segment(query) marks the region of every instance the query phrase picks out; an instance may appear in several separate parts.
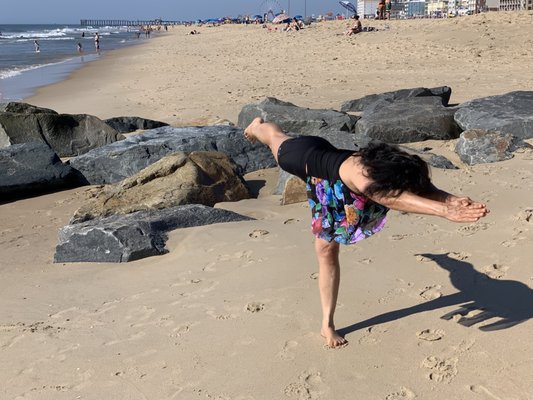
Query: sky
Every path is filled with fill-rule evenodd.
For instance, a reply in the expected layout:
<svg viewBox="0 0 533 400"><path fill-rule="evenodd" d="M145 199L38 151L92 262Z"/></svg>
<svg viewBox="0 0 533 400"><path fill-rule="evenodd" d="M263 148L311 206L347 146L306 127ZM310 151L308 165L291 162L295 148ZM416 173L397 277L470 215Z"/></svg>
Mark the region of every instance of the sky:
<svg viewBox="0 0 533 400"><path fill-rule="evenodd" d="M79 19L107 19L146 20L161 18L165 20L191 20L213 18L224 16L230 16L263 14L271 7L277 12L282 9L287 11L290 4L290 15L304 15L306 9L308 15L314 14L318 15L330 11L337 13L344 13L343 9L336 0L0 0L0 24L50 24L55 23L64 24L68 23L72 24L79 23Z"/></svg>

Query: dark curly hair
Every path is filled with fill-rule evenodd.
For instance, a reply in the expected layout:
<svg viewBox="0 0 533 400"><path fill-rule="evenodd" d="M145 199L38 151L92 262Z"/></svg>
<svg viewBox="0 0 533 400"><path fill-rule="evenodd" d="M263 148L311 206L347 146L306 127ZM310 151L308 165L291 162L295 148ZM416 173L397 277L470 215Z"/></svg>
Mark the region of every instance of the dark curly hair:
<svg viewBox="0 0 533 400"><path fill-rule="evenodd" d="M401 150L396 146L384 143L372 143L368 146L358 151L366 171L366 176L373 181L365 190L365 194L371 197L374 195L391 196L395 197L399 196L402 192L407 191L416 194L427 192L431 188L431 183L429 169L427 163L418 156L410 154Z"/></svg>

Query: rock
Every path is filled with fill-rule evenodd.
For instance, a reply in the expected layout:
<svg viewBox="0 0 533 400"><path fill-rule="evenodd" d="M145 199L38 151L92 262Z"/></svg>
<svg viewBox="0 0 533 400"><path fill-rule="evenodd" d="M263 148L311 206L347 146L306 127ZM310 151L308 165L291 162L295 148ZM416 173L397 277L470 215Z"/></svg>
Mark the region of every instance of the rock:
<svg viewBox="0 0 533 400"><path fill-rule="evenodd" d="M164 127L151 130L139 135L132 135L124 140L100 147L80 156L70 159L70 165L81 173L90 184L98 184L115 183L138 172L169 154L179 151L189 152L196 151L221 151L230 157L239 167L239 173L247 173L260 169L274 167L276 163L268 147L259 143L252 145L244 138L243 130L236 127L220 126L173 128L175 127Z"/></svg>
<svg viewBox="0 0 533 400"><path fill-rule="evenodd" d="M152 120L139 117L128 117L125 116L121 117L116 117L104 120L104 122L120 133L128 133L133 132L139 130L144 130L153 129L165 126L168 126L168 124L163 122L157 121Z"/></svg>
<svg viewBox="0 0 533 400"><path fill-rule="evenodd" d="M123 136L96 117L84 114L76 115L39 112L29 113L0 112L0 147L5 147L9 145L38 141L46 142L60 157L68 157L82 154L94 148L123 139Z"/></svg>
<svg viewBox="0 0 533 400"><path fill-rule="evenodd" d="M400 149L412 154L418 155L421 158L432 167L442 169L459 169L454 164L445 157L440 155L437 155L426 150L421 151L404 146L399 146Z"/></svg>
<svg viewBox="0 0 533 400"><path fill-rule="evenodd" d="M292 174L287 180L283 191L281 201L281 205L285 205L303 202L307 202L307 196L306 185L304 181L297 177Z"/></svg>
<svg viewBox="0 0 533 400"><path fill-rule="evenodd" d="M515 91L503 95L493 96L478 99L467 102L460 105L455 115L455 119L463 130L477 129L498 131L504 134L510 134L516 137L524 139L533 138L533 91Z"/></svg>
<svg viewBox="0 0 533 400"><path fill-rule="evenodd" d="M432 97L414 97L396 101L363 116L356 124L356 138L367 137L380 140L389 143L406 143L431 139L444 140L457 138L461 131L454 119L455 109L442 106L440 98Z"/></svg>
<svg viewBox="0 0 533 400"><path fill-rule="evenodd" d="M469 165L484 163L489 163L506 160L513 157L512 152L519 148L527 145L521 139L507 133L477 129L472 129L462 133L456 145L456 152L462 161Z"/></svg>
<svg viewBox="0 0 533 400"><path fill-rule="evenodd" d="M31 196L41 191L46 191L73 186L76 181L74 171L68 166L63 164L56 154L44 142L31 142L22 144L13 145L0 150L0 194L5 195L19 195L23 194Z"/></svg>
<svg viewBox="0 0 533 400"><path fill-rule="evenodd" d="M117 214L126 214L143 210L168 208L192 203L213 206L218 202L227 201L236 201L249 198L249 192L241 176L237 174L236 167L225 154L218 152L194 152L190 154L178 152L163 158L132 176L114 185L107 185L101 189L79 209L75 213L70 223L78 223L91 219L105 217Z"/></svg>
<svg viewBox="0 0 533 400"><path fill-rule="evenodd" d="M367 108L373 106L377 103L381 104L383 107L387 103L391 103L396 101L414 97L439 97L442 105L444 106L448 106L452 90L449 86L443 86L442 87L428 88L418 87L420 88L405 89L389 92L365 96L359 99L348 101L342 104L341 111L346 112L365 112Z"/></svg>
<svg viewBox="0 0 533 400"><path fill-rule="evenodd" d="M334 131L340 131L353 132L355 124L359 117L342 112L331 110L310 109L299 107L291 103L285 102L272 97L268 97L258 104L249 104L243 107L238 118L238 126L244 129L251 123L254 118L261 117L267 122L276 122L285 132L292 132L304 135L318 135L322 132L333 130Z"/></svg>
<svg viewBox="0 0 533 400"><path fill-rule="evenodd" d="M11 102L7 103L0 103L0 112L6 112L26 114L46 113L53 114L59 114L55 111L50 109L34 106L27 103L17 102Z"/></svg>
<svg viewBox="0 0 533 400"><path fill-rule="evenodd" d="M165 245L167 238L167 232L176 229L225 222L251 220L251 218L226 210L213 208L201 205L186 205L167 209L142 211L126 215L118 215L65 226L59 232L59 240L54 257L54 262L127 262L147 257L166 253Z"/></svg>

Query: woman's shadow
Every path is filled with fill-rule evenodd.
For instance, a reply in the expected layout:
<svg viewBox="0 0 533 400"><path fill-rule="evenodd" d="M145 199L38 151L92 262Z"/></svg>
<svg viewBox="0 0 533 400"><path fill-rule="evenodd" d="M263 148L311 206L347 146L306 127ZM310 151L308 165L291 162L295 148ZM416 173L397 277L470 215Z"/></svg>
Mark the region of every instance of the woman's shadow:
<svg viewBox="0 0 533 400"><path fill-rule="evenodd" d="M430 259L449 272L451 283L458 289L457 293L445 296L411 307L385 313L340 329L338 332L343 336L349 333L375 325L388 322L417 313L434 310L453 305L460 305L453 311L445 314L440 318L449 320L456 316L458 324L469 327L489 320L496 319L478 327L483 331L490 331L504 329L517 325L533 317L533 290L521 282L509 280L494 279L475 270L472 264L451 258L446 254L419 254Z"/></svg>

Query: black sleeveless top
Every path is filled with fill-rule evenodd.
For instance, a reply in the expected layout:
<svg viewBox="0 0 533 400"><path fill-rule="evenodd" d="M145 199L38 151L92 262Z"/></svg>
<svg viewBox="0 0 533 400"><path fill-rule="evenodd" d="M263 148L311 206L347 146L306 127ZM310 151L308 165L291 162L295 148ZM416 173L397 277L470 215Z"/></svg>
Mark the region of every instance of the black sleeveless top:
<svg viewBox="0 0 533 400"><path fill-rule="evenodd" d="M278 164L284 170L299 177L306 182L308 176L325 179L331 182L335 182L340 179L339 170L342 163L349 157L356 152L352 150L338 149L326 140L320 137L312 136L300 136L302 137L292 138L287 140L282 143L278 151Z"/></svg>

